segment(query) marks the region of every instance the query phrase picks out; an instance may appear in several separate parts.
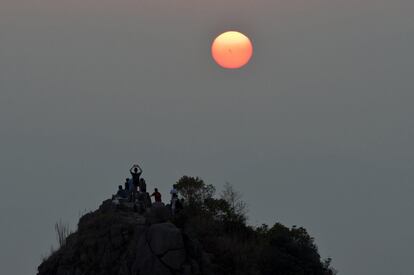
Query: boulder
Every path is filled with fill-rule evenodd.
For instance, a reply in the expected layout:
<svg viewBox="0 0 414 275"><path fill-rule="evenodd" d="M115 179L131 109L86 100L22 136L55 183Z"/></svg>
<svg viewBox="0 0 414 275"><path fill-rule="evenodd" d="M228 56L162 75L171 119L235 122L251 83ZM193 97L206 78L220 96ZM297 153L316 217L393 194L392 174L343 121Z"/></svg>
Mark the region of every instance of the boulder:
<svg viewBox="0 0 414 275"><path fill-rule="evenodd" d="M153 252L158 255L162 255L171 250L176 250L184 248L184 244L182 235L180 230L176 226L171 223L162 223L156 224L150 226L148 234L148 241Z"/></svg>
<svg viewBox="0 0 414 275"><path fill-rule="evenodd" d="M166 253L161 259L162 262L170 268L174 270L180 270L186 259L186 253L184 249L181 249L177 250L173 250L166 252Z"/></svg>
<svg viewBox="0 0 414 275"><path fill-rule="evenodd" d="M157 255L154 254L149 245L146 234L147 233L143 233L140 237L137 243L136 248L136 256L131 269L131 274L154 275L170 275L174 274L169 270L169 268L162 263Z"/></svg>
<svg viewBox="0 0 414 275"><path fill-rule="evenodd" d="M171 213L170 209L163 204L161 203L153 203L152 207L148 209L145 215L149 224L163 223L168 221L171 220Z"/></svg>

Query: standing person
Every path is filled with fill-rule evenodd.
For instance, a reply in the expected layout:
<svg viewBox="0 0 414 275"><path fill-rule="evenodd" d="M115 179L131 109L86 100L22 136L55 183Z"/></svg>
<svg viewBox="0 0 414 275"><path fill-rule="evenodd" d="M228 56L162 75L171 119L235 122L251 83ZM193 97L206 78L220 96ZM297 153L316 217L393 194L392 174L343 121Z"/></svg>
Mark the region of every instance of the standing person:
<svg viewBox="0 0 414 275"><path fill-rule="evenodd" d="M129 191L127 192L131 191L130 186L129 178L126 178L124 185L124 190Z"/></svg>
<svg viewBox="0 0 414 275"><path fill-rule="evenodd" d="M146 183L144 178L141 178L139 183L139 187L140 191L145 193L146 191Z"/></svg>
<svg viewBox="0 0 414 275"><path fill-rule="evenodd" d="M140 177L143 171L141 167L138 165L133 165L130 170L131 176L132 176L132 180L135 187L138 187L139 183Z"/></svg>
<svg viewBox="0 0 414 275"><path fill-rule="evenodd" d="M130 173L132 177L132 201L135 202L135 200L137 197L137 189L139 184L139 180L141 175L143 171L141 167L138 165L133 165L130 170Z"/></svg>
<svg viewBox="0 0 414 275"><path fill-rule="evenodd" d="M174 198L178 198L178 192L176 188L176 184L174 184L172 190L170 192L171 196L171 200Z"/></svg>
<svg viewBox="0 0 414 275"><path fill-rule="evenodd" d="M128 198L131 199L130 197L131 195L129 180L127 177L124 184L124 191Z"/></svg>
<svg viewBox="0 0 414 275"><path fill-rule="evenodd" d="M133 182L132 178L127 178L128 182L129 191L132 192L133 192L134 188Z"/></svg>
<svg viewBox="0 0 414 275"><path fill-rule="evenodd" d="M152 192L151 197L154 196L155 202L160 202L160 203L162 202L161 197L161 193L159 193L157 188L155 188L153 194Z"/></svg>
<svg viewBox="0 0 414 275"><path fill-rule="evenodd" d="M176 211L176 203L178 199L178 192L176 188L176 186L174 183L172 190L170 191L171 197L171 201L170 203L173 216L174 215Z"/></svg>
<svg viewBox="0 0 414 275"><path fill-rule="evenodd" d="M178 196L174 195L171 200L171 211L172 215L175 215L177 211L177 204L179 203Z"/></svg>

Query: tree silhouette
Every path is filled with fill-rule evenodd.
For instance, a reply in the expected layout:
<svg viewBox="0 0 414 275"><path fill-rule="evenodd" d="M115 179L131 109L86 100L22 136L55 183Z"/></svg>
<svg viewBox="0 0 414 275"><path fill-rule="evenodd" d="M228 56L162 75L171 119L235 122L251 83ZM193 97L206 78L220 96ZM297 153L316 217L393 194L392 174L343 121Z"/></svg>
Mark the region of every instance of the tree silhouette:
<svg viewBox="0 0 414 275"><path fill-rule="evenodd" d="M185 200L188 204L193 206L202 204L206 199L210 198L214 195L215 191L215 187L210 184L205 184L203 180L198 177L183 176L178 180L176 184L176 188L179 193Z"/></svg>

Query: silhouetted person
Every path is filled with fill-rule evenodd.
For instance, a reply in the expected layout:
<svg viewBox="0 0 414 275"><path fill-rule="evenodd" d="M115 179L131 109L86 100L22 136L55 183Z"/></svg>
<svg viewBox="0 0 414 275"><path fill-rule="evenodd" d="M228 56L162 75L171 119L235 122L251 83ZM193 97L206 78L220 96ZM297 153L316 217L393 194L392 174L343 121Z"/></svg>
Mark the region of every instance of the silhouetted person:
<svg viewBox="0 0 414 275"><path fill-rule="evenodd" d="M140 177L143 171L139 165L134 165L130 170L131 175L132 177L132 181L135 188L136 188L140 185L139 184Z"/></svg>
<svg viewBox="0 0 414 275"><path fill-rule="evenodd" d="M129 178L126 178L124 185L124 190L129 191L127 192L131 191L130 187L130 183Z"/></svg>
<svg viewBox="0 0 414 275"><path fill-rule="evenodd" d="M128 194L126 192L123 188L122 185L119 185L119 187L118 191L116 195L121 198L128 198Z"/></svg>
<svg viewBox="0 0 414 275"><path fill-rule="evenodd" d="M173 198L178 198L178 192L176 188L176 186L174 183L172 190L170 192L171 196L171 200L175 199Z"/></svg>
<svg viewBox="0 0 414 275"><path fill-rule="evenodd" d="M171 207L172 214L174 215L175 213L176 207L176 203L178 199L178 192L176 188L176 186L174 183L172 190L170 191L171 197L170 203Z"/></svg>
<svg viewBox="0 0 414 275"><path fill-rule="evenodd" d="M141 178L139 183L139 187L140 191L145 193L146 191L146 183L144 178Z"/></svg>
<svg viewBox="0 0 414 275"><path fill-rule="evenodd" d="M133 192L134 188L133 182L132 178L128 178L128 184L130 193L131 192Z"/></svg>
<svg viewBox="0 0 414 275"><path fill-rule="evenodd" d="M151 197L154 196L155 200L155 202L161 202L161 193L159 193L157 188L155 188L153 194L152 192Z"/></svg>

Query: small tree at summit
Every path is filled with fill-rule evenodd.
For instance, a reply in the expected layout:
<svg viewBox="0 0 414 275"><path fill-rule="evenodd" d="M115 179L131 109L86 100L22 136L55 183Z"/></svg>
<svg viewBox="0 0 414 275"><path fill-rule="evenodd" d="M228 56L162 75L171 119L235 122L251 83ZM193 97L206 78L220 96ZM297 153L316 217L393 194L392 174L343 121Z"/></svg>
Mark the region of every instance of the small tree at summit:
<svg viewBox="0 0 414 275"><path fill-rule="evenodd" d="M177 181L176 188L179 193L189 205L201 205L207 199L212 198L215 192L215 187L210 184L205 184L203 180L198 177L183 176Z"/></svg>

